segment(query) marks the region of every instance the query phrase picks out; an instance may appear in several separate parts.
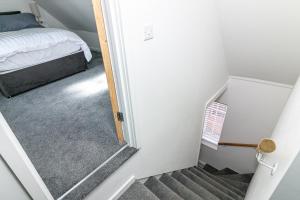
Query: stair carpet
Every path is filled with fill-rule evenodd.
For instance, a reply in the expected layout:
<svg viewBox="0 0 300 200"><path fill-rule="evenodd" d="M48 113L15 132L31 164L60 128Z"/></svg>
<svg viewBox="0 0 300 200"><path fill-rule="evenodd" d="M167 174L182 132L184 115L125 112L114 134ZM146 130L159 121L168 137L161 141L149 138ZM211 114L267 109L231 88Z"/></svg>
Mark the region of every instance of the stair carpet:
<svg viewBox="0 0 300 200"><path fill-rule="evenodd" d="M252 173L246 174L239 174L231 169L227 168L219 170L209 165L197 166L179 171L175 171L169 175L164 173L160 178L151 177L143 184L140 182L135 182L118 200L240 200L244 199L248 187L253 175Z"/></svg>

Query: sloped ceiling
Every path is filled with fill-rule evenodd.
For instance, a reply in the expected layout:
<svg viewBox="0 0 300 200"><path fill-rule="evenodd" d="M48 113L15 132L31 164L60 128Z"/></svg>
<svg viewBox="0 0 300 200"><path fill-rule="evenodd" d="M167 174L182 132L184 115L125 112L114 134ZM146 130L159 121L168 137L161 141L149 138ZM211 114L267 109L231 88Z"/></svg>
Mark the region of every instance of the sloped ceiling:
<svg viewBox="0 0 300 200"><path fill-rule="evenodd" d="M29 0L0 0L0 12L15 11L30 12L30 10L28 4Z"/></svg>
<svg viewBox="0 0 300 200"><path fill-rule="evenodd" d="M36 0L37 3L43 8L60 21L67 27L74 30L82 30L90 32L96 32L96 26L93 12L92 1L90 0Z"/></svg>
<svg viewBox="0 0 300 200"><path fill-rule="evenodd" d="M27 12L31 12L29 4L33 0L0 0L0 12L15 11ZM40 12L45 26L49 27L58 28L66 28L63 24L49 13L44 9L40 7Z"/></svg>

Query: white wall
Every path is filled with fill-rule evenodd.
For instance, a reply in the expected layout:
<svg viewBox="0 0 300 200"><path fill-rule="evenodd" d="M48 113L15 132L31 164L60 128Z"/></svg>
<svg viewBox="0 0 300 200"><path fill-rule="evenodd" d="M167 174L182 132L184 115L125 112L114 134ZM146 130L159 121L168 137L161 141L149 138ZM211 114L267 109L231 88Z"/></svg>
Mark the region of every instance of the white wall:
<svg viewBox="0 0 300 200"><path fill-rule="evenodd" d="M67 29L67 27L57 19L47 12L46 10L39 6L40 14L41 12L41 17L43 22L43 26L52 28L56 28Z"/></svg>
<svg viewBox="0 0 300 200"><path fill-rule="evenodd" d="M299 145L300 141L300 79L299 79L286 105L278 123L273 133L272 138L276 141L277 145L276 151L271 154L266 155L265 159L270 163L279 163L278 168L274 176L271 177L270 170L262 166L258 167L255 175L250 185L247 193L246 200L253 200L251 199L264 200L269 199L282 179L296 157L300 149Z"/></svg>
<svg viewBox="0 0 300 200"><path fill-rule="evenodd" d="M271 200L294 199L298 199L300 194L299 187L300 167L300 154L298 154L296 158L293 162L292 164L285 175L282 180L277 187L271 198Z"/></svg>
<svg viewBox="0 0 300 200"><path fill-rule="evenodd" d="M178 0L171 3L167 1L156 0L150 1L131 0L127 1L120 1L120 8L122 17L125 49L131 90L134 116L138 143L144 156L142 171L138 173L138 177L151 175L182 168L196 164L200 146L200 137L205 103L227 80L227 70L225 66L222 44L215 8L213 2L202 0L193 0L188 3ZM144 41L144 27L148 24L153 24L154 30L154 40Z"/></svg>
<svg viewBox="0 0 300 200"><path fill-rule="evenodd" d="M115 174L111 177L87 198L89 200L96 199L100 196L105 200L130 177L142 178L192 166L197 165L201 141L202 118L206 101L227 81L228 76L224 58L221 37L219 30L215 6L212 1L202 0L181 1L177 0L173 2L157 0L150 1L144 0L131 0L123 1L119 0L120 7L125 48L132 103L137 141L140 148L139 152L132 158ZM145 42L143 37L144 31L144 25L151 23L154 28L154 39Z"/></svg>
<svg viewBox="0 0 300 200"><path fill-rule="evenodd" d="M100 52L100 45L98 37L98 33L96 32L90 32L79 30L71 30L74 32L82 38L92 50L95 50Z"/></svg>
<svg viewBox="0 0 300 200"><path fill-rule="evenodd" d="M29 0L1 0L0 3L0 12L11 11L15 11L30 12L30 9L28 5Z"/></svg>
<svg viewBox="0 0 300 200"><path fill-rule="evenodd" d="M225 121L222 134L220 141L226 142L249 143L257 144L261 138L270 137L284 107L292 90L292 86L280 84L258 80L239 77L233 77L229 80L227 89L225 92L218 100L220 102L228 105L228 112ZM200 160L210 164L220 169L227 167L229 167L241 173L255 172L257 164L255 157L256 150L252 148L224 147L220 146L217 151L209 147L203 145L201 149Z"/></svg>
<svg viewBox="0 0 300 200"><path fill-rule="evenodd" d="M0 193L1 199L14 200L29 200L31 199L28 195L12 172L11 172L9 168L1 157L0 155Z"/></svg>
<svg viewBox="0 0 300 200"><path fill-rule="evenodd" d="M294 85L300 71L300 25L300 1L293 0L217 0L218 4L222 27L226 54L229 70L231 75L242 76L283 83Z"/></svg>

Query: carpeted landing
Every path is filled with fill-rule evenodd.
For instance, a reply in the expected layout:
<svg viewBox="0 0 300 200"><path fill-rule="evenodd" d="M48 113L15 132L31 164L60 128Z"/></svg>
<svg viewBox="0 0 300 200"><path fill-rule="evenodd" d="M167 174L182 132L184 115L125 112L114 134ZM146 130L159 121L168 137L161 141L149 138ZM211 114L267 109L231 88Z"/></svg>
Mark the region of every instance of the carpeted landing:
<svg viewBox="0 0 300 200"><path fill-rule="evenodd" d="M143 185L141 182L135 182L118 200L195 200L241 200L245 197L247 189L252 178L253 174L239 174L228 168L222 170L218 170L209 165L195 167L174 172L171 174L164 174L158 179L154 177L150 177Z"/></svg>
<svg viewBox="0 0 300 200"><path fill-rule="evenodd" d="M55 199L59 198L67 191L98 167L123 147L116 138L115 129L106 79L100 56L94 53L94 58L90 64L87 71L71 76L27 92L9 99L2 96L0 98L0 110L21 144ZM101 180L110 174L119 166L129 158L136 150L129 148L125 148L123 152L114 159L115 167L95 175L97 180L90 179L87 181L90 189ZM73 192L69 195L81 196L86 194L87 189L82 189L86 192L78 191Z"/></svg>

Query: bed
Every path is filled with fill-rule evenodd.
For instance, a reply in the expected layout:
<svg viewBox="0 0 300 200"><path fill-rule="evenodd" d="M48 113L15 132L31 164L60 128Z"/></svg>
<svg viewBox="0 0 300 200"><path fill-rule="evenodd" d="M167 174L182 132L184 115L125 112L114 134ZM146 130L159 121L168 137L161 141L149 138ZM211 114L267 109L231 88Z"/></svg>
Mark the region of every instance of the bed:
<svg viewBox="0 0 300 200"><path fill-rule="evenodd" d="M51 28L45 28L36 22L35 18L32 14L11 12L0 15L0 89L4 96L11 97L35 88L77 73L87 69L87 61L91 60L92 55L86 43L74 33L66 30Z"/></svg>

